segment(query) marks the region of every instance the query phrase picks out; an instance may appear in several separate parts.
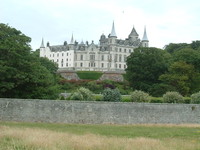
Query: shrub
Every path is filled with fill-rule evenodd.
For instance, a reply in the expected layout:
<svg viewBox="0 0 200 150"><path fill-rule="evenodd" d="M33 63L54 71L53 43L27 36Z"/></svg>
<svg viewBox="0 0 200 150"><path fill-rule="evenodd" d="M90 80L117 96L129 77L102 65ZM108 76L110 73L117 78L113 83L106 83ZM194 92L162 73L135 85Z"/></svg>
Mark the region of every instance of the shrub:
<svg viewBox="0 0 200 150"><path fill-rule="evenodd" d="M121 95L118 89L114 89L106 88L105 90L104 88L103 95L103 101L121 101Z"/></svg>
<svg viewBox="0 0 200 150"><path fill-rule="evenodd" d="M134 102L149 102L150 101L150 97L149 94L139 90L135 90L135 91L131 93L131 101Z"/></svg>
<svg viewBox="0 0 200 150"><path fill-rule="evenodd" d="M86 100L87 101L94 100L93 94L89 89L82 87L78 89L77 90L77 91L72 94L70 98L72 100Z"/></svg>
<svg viewBox="0 0 200 150"><path fill-rule="evenodd" d="M151 97L150 102L151 103L163 103L163 98L161 97Z"/></svg>
<svg viewBox="0 0 200 150"><path fill-rule="evenodd" d="M183 103L183 96L177 92L166 92L163 96L163 101L166 103Z"/></svg>
<svg viewBox="0 0 200 150"><path fill-rule="evenodd" d="M200 91L191 95L191 103L196 104L200 104Z"/></svg>
<svg viewBox="0 0 200 150"><path fill-rule="evenodd" d="M66 97L62 96L61 95L60 100L65 100L65 98Z"/></svg>

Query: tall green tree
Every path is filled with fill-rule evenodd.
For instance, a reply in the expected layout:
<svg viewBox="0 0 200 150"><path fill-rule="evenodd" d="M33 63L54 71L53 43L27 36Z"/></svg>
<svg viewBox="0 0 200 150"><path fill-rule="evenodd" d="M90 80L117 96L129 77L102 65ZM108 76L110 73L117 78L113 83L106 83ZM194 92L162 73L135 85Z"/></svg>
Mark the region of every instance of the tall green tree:
<svg viewBox="0 0 200 150"><path fill-rule="evenodd" d="M178 61L180 62L174 62L169 68L168 72L160 76L159 79L164 83L174 87L175 89L175 91L177 91L182 94L182 95L187 96L187 95L192 93L193 87L197 87L196 84L198 84L199 80L199 73L195 71L195 69L193 65L191 64L187 64L187 63L183 61Z"/></svg>
<svg viewBox="0 0 200 150"><path fill-rule="evenodd" d="M200 51L195 50L191 48L182 48L184 49L180 49L180 50L173 53L173 58L174 62L179 61L183 61L187 63L188 64L192 64L199 73L200 71Z"/></svg>
<svg viewBox="0 0 200 150"><path fill-rule="evenodd" d="M166 45L164 50L170 53L171 54L181 49L190 47L190 45L186 43L171 43L168 45Z"/></svg>
<svg viewBox="0 0 200 150"><path fill-rule="evenodd" d="M127 58L127 64L126 75L128 80L133 88L138 90L142 90L146 92L149 92L154 84L158 84L162 82L158 80L160 75L166 72L169 64L171 60L171 55L165 51L157 48L142 48L142 47L134 50L134 53L130 53L132 54Z"/></svg>
<svg viewBox="0 0 200 150"><path fill-rule="evenodd" d="M32 98L51 99L55 99L58 95L58 87L55 81L55 77L51 70L46 66L42 64L41 58L37 57L31 53L31 49L29 44L31 39L16 29L4 24L0 24L0 97L17 98Z"/></svg>

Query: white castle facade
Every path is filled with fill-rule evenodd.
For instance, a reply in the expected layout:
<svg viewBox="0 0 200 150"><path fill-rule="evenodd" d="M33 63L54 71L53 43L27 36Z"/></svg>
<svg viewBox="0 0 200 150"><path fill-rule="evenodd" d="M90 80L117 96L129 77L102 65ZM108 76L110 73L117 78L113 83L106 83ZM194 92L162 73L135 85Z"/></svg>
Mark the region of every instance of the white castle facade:
<svg viewBox="0 0 200 150"><path fill-rule="evenodd" d="M142 40L140 40L138 35L134 27L133 28L127 39L124 40L118 39L115 30L114 21L111 32L107 38L103 33L100 37L99 43L97 46L93 41L89 44L88 42L85 43L81 42L80 44L73 39L73 34L69 45L65 40L63 45L50 46L48 41L46 48L44 45L43 39L40 48L40 57L46 57L54 62L58 64L59 69L64 70L70 70L81 71L79 70L88 71L114 71L123 72L126 68L126 60L129 55L134 51L134 49L140 46L143 47L148 47L149 43L146 32L145 28Z"/></svg>

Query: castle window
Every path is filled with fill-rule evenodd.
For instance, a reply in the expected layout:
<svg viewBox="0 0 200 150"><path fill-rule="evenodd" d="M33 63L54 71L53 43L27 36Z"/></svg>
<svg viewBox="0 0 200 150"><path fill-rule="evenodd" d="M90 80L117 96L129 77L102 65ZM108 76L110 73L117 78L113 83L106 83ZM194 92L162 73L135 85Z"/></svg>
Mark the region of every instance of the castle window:
<svg viewBox="0 0 200 150"><path fill-rule="evenodd" d="M119 62L123 61L122 60L122 55L120 53L119 58Z"/></svg>
<svg viewBox="0 0 200 150"><path fill-rule="evenodd" d="M77 54L75 54L75 60L77 60Z"/></svg>
<svg viewBox="0 0 200 150"><path fill-rule="evenodd" d="M101 58L102 62L104 59L104 55L102 55Z"/></svg>
<svg viewBox="0 0 200 150"><path fill-rule="evenodd" d="M124 49L125 54L126 53L126 49Z"/></svg>
<svg viewBox="0 0 200 150"><path fill-rule="evenodd" d="M121 68L121 64L119 64L119 68Z"/></svg>
<svg viewBox="0 0 200 150"><path fill-rule="evenodd" d="M81 55L80 58L80 60L83 60L83 55Z"/></svg>
<svg viewBox="0 0 200 150"><path fill-rule="evenodd" d="M59 62L59 60L57 58L57 62Z"/></svg>
<svg viewBox="0 0 200 150"><path fill-rule="evenodd" d="M64 54L62 52L62 56L64 56Z"/></svg>
<svg viewBox="0 0 200 150"><path fill-rule="evenodd" d="M125 56L124 54L124 62L126 62L127 58L126 54Z"/></svg>
<svg viewBox="0 0 200 150"><path fill-rule="evenodd" d="M68 61L68 58L65 60Z"/></svg>
<svg viewBox="0 0 200 150"><path fill-rule="evenodd" d="M115 68L117 68L117 64L115 64Z"/></svg>
<svg viewBox="0 0 200 150"><path fill-rule="evenodd" d="M67 55L68 57L68 52Z"/></svg>
<svg viewBox="0 0 200 150"><path fill-rule="evenodd" d="M63 63L61 65L63 68Z"/></svg>
<svg viewBox="0 0 200 150"><path fill-rule="evenodd" d="M126 65L124 65L124 69L126 69Z"/></svg>
<svg viewBox="0 0 200 150"><path fill-rule="evenodd" d="M59 53L57 53L57 57L59 57Z"/></svg>
<svg viewBox="0 0 200 150"><path fill-rule="evenodd" d="M117 63L118 58L117 60L118 57L118 54L115 54L115 60Z"/></svg>
<svg viewBox="0 0 200 150"><path fill-rule="evenodd" d="M129 49L129 53L131 53L131 49Z"/></svg>
<svg viewBox="0 0 200 150"><path fill-rule="evenodd" d="M68 67L68 63L66 63L66 67Z"/></svg>
<svg viewBox="0 0 200 150"><path fill-rule="evenodd" d="M102 63L101 67L102 65L102 69L104 67L104 63Z"/></svg>
<svg viewBox="0 0 200 150"><path fill-rule="evenodd" d="M95 55L93 54L91 55L90 56L90 60L95 60Z"/></svg>
<svg viewBox="0 0 200 150"><path fill-rule="evenodd" d="M83 67L83 63L80 63L80 67Z"/></svg>
<svg viewBox="0 0 200 150"><path fill-rule="evenodd" d="M118 48L116 46L115 51L118 52Z"/></svg>
<svg viewBox="0 0 200 150"><path fill-rule="evenodd" d="M122 51L120 47L119 52L121 52Z"/></svg>

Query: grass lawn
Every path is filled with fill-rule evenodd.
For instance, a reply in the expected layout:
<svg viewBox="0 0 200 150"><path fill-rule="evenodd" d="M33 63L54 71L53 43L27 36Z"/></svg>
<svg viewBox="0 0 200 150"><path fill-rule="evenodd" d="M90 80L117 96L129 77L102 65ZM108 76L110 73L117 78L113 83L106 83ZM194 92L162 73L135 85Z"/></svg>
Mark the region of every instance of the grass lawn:
<svg viewBox="0 0 200 150"><path fill-rule="evenodd" d="M97 150L140 150L200 150L200 125L90 125L68 124L60 124L38 123L27 123L5 122L0 122L0 150L57 150L88 150L92 149Z"/></svg>

